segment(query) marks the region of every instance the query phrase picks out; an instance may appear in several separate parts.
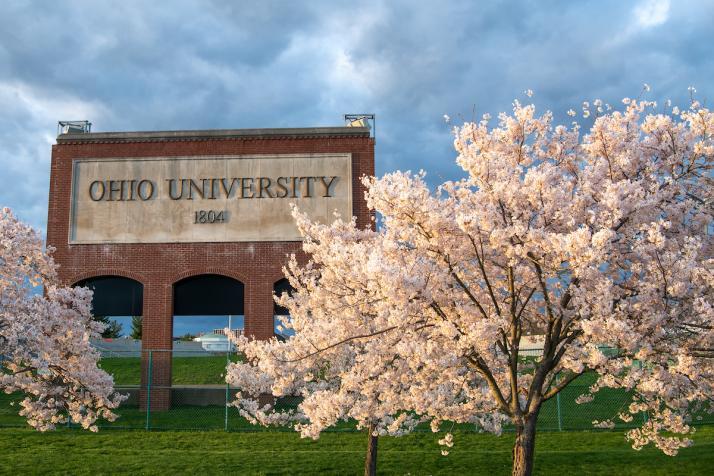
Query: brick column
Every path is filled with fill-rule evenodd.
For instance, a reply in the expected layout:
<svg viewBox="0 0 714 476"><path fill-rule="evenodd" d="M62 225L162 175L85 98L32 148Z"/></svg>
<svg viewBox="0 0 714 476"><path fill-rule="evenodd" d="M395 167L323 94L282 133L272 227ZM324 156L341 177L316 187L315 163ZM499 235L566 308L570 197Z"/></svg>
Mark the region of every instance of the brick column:
<svg viewBox="0 0 714 476"><path fill-rule="evenodd" d="M273 283L261 277L253 277L245 285L244 309L245 315L245 334L259 339L270 339L274 334L273 313L274 309L272 296L273 290Z"/></svg>
<svg viewBox="0 0 714 476"><path fill-rule="evenodd" d="M170 409L171 383L173 307L173 289L170 283L155 282L144 286L142 336L142 364L140 402L140 406L143 411L147 406L150 372L150 406L152 411ZM149 372L149 363L152 367Z"/></svg>

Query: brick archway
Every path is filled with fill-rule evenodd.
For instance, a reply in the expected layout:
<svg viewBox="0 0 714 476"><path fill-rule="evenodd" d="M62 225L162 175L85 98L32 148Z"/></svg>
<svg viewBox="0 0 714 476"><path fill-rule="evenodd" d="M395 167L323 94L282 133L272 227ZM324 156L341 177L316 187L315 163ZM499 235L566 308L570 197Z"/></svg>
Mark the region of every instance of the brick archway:
<svg viewBox="0 0 714 476"><path fill-rule="evenodd" d="M169 280L172 286L185 279L196 276L205 275L218 275L233 279L245 284L249 280L249 276L243 272L232 269L217 267L201 267L199 268L193 268L189 270L185 270L175 274L169 278Z"/></svg>
<svg viewBox="0 0 714 476"><path fill-rule="evenodd" d="M87 271L74 275L64 281L70 286L74 286L81 281L104 276L116 276L131 279L138 282L143 285L145 284L146 278L139 273L117 268L98 268L91 271Z"/></svg>
<svg viewBox="0 0 714 476"><path fill-rule="evenodd" d="M213 273L192 275L175 282L173 286L173 317L197 315L244 315L244 290L245 286L243 282L235 278Z"/></svg>
<svg viewBox="0 0 714 476"><path fill-rule="evenodd" d="M349 179L343 200L351 201L351 212L360 227L370 226L371 222L360 177L374 174L374 140L367 129L350 127L222 130L216 131L175 131L113 132L59 135L52 151L47 231L47 244L55 249L52 256L60 267L58 273L62 282L70 284L96 276L120 276L136 280L143 285L143 350L157 350L155 357L172 351L173 285L182 279L201 274L215 274L239 280L244 284L245 333L257 339L271 338L274 333L273 317L274 313L273 284L283 277L282 268L290 255L296 255L303 263L306 259L299 238L292 234L257 234L252 242L236 231L224 235L207 233L223 224L194 224L186 206L161 215L147 208L130 217L135 222L116 220L108 214L84 215L89 219L81 220L82 197L87 197L88 189L76 187L83 179L74 172L90 162L101 171L101 180L111 177L121 184L138 177L156 181L157 187L167 178L147 165L154 162L183 164L186 160L229 161L266 159L279 165L278 158L304 161L306 165L298 174L312 174L312 163L325 173L336 174L341 170L323 161L324 157L349 158ZM162 367L156 366L150 376L146 372L146 356L143 352L142 388L152 384L151 409L164 410L170 407L171 363L170 358ZM153 237L157 231L164 238L150 239L123 226L137 222ZM241 167L231 165L231 176L244 177ZM187 227L194 228L197 234L177 236ZM261 227L261 221L247 220L245 227ZM135 164L144 175L125 167L121 164ZM161 219L168 218L176 227L161 225ZM260 215L259 210L249 210L244 216ZM206 202L202 206L212 209L217 202ZM311 181L305 182L307 199Z"/></svg>
<svg viewBox="0 0 714 476"><path fill-rule="evenodd" d="M93 291L92 302L92 315L97 316L111 316L115 317L124 316L143 316L143 290L144 286L139 280L123 276L105 274L81 279L72 285L86 287Z"/></svg>

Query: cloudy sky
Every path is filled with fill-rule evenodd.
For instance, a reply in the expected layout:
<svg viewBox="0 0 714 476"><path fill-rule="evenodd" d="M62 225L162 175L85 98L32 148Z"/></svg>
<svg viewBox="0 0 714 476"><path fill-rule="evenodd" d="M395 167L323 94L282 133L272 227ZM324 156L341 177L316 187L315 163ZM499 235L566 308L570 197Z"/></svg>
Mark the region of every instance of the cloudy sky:
<svg viewBox="0 0 714 476"><path fill-rule="evenodd" d="M653 86L649 98L686 104L688 86L695 85L701 100L714 95L714 57L710 51L714 40L714 2L704 0L574 1L350 1L166 1L5 1L0 19L0 206L11 206L22 219L45 230L50 154L58 120L89 119L95 131L281 127L340 125L343 113L374 112L377 116L377 173L398 169L427 170L432 183L458 177L445 113L456 123L486 112L509 110L512 99L532 88L537 107L551 110L565 123L565 111L587 99L600 98L615 105L623 96L638 96L645 82Z"/></svg>

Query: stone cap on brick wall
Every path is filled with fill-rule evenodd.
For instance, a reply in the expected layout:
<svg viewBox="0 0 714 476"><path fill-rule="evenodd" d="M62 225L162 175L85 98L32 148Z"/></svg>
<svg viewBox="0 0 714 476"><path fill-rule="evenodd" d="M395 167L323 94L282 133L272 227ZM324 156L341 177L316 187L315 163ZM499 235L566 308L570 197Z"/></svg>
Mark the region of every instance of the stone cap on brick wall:
<svg viewBox="0 0 714 476"><path fill-rule="evenodd" d="M369 127L312 127L310 128L276 128L254 129L222 129L200 130L162 131L110 132L97 132L78 134L60 134L57 138L57 143L96 142L140 142L173 141L215 140L230 139L268 139L324 137L370 137Z"/></svg>

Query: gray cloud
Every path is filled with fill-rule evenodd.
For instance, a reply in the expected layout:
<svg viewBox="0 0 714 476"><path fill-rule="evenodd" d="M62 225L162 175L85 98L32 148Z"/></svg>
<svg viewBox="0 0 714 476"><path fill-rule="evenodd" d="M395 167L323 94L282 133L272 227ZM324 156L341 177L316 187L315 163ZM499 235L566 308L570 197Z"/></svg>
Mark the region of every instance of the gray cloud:
<svg viewBox="0 0 714 476"><path fill-rule="evenodd" d="M564 111L596 96L616 105L623 96L637 96L645 81L653 87L652 97L686 103L687 87L693 83L704 97L712 92L714 61L708 51L714 39L709 19L714 18L714 5L705 1L574 2L526 1L444 2L446 6L425 2L257 2L253 6L240 2L171 2L170 6L130 0L108 4L84 2L15 2L5 5L0 27L0 203L11 207L24 219L41 228L45 228L50 149L59 119L91 119L97 130L129 130L303 126L340 124L341 114L348 112L377 112L377 173L398 169L427 170L432 183L460 176L453 159L449 129L441 117L448 113L456 123L482 113L509 110L512 99L533 88L538 108L553 110L560 121L568 121Z"/></svg>

